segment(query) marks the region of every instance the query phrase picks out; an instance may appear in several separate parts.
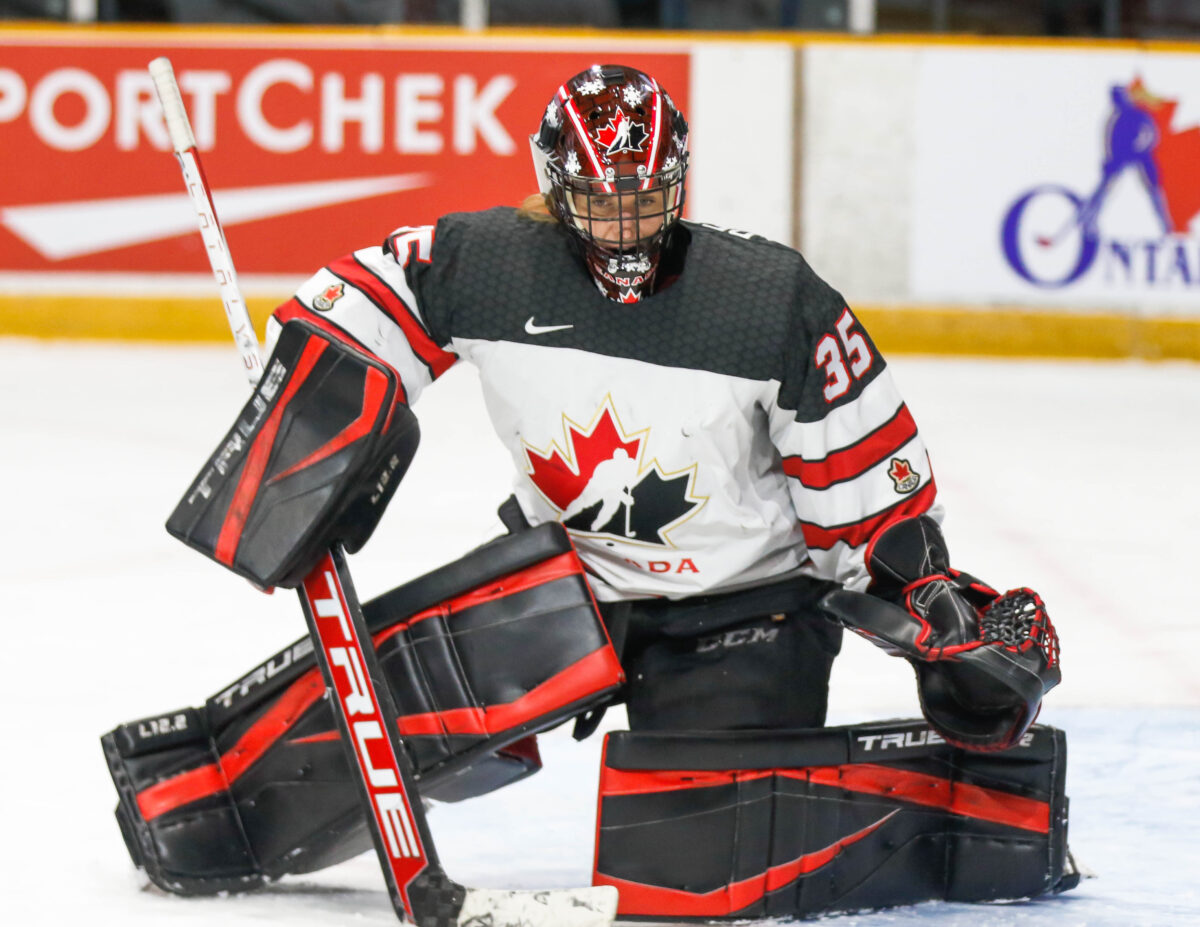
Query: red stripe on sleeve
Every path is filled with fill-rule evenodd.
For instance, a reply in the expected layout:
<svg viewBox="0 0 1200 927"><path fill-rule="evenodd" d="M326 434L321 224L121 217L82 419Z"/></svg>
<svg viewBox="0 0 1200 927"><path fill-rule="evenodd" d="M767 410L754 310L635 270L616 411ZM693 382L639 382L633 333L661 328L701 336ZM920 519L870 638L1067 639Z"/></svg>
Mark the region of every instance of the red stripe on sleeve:
<svg viewBox="0 0 1200 927"><path fill-rule="evenodd" d="M455 354L442 350L431 338L400 297L375 274L356 260L352 254L338 259L328 265L328 269L360 290L399 325L413 351L431 371L434 378L438 377L458 359Z"/></svg>
<svg viewBox="0 0 1200 927"><path fill-rule="evenodd" d="M889 421L855 444L833 452L821 459L809 460L794 455L783 460L785 474L797 478L805 488L824 489L836 483L855 478L883 461L918 435L918 429L906 405L902 405Z"/></svg>
<svg viewBox="0 0 1200 927"><path fill-rule="evenodd" d="M827 527L807 522L800 522L807 547L811 550L830 550L839 540L851 547L857 547L867 542L888 523L898 518L923 514L931 508L936 498L936 484L932 477L922 489L881 512L859 521L837 526Z"/></svg>

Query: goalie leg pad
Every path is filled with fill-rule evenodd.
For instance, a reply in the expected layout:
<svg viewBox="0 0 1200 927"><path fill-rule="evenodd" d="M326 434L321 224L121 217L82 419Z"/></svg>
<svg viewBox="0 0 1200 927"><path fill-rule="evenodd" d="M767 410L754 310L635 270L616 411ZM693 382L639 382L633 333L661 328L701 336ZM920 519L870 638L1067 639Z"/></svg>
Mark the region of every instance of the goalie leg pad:
<svg viewBox="0 0 1200 927"><path fill-rule="evenodd" d="M1074 886L1066 858L1065 735L1040 725L1028 731L1019 746L1005 754L981 755L952 747L923 722L901 722L788 732L614 733L607 737L601 773L594 883L620 889L620 916L674 919L801 917L934 900L979 901L1032 897Z"/></svg>
<svg viewBox="0 0 1200 927"><path fill-rule="evenodd" d="M462 559L363 605L388 685L396 698L403 741L413 758L422 797L454 802L481 794L537 772L541 762L532 736L608 699L624 680L578 561L561 525L551 524L492 542ZM253 888L266 878L321 869L369 849L369 834L309 640L303 640L284 650L188 714L187 757L176 756L177 739L151 739L136 746L137 769L118 747L138 725L126 725L102 738L120 796L122 830L159 839L157 856L141 851L143 836L130 847L134 860L165 890L190 894ZM201 815L219 807L223 831ZM156 865L157 858L186 857L172 868Z"/></svg>
<svg viewBox="0 0 1200 927"><path fill-rule="evenodd" d="M247 840L238 811L227 788L201 711L188 709L123 725L102 737L102 746L119 795L116 817L134 864L145 870L154 883L169 891L185 895L245 891L263 883L260 869ZM167 777L204 794L186 806L165 814L158 803L163 791L155 787Z"/></svg>

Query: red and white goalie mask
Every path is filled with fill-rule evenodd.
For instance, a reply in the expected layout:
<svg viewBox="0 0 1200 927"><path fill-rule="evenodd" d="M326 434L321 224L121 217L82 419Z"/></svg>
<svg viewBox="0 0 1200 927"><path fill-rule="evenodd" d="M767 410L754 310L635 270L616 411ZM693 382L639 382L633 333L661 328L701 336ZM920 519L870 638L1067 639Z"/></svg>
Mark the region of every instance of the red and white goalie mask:
<svg viewBox="0 0 1200 927"><path fill-rule="evenodd" d="M582 242L588 268L601 291L612 301L634 303L651 293L667 233L680 216L684 200L684 182L687 166L687 122L654 78L636 69L618 65L596 65L564 82L550 102L537 132L530 139L541 192L548 196L553 215Z"/></svg>

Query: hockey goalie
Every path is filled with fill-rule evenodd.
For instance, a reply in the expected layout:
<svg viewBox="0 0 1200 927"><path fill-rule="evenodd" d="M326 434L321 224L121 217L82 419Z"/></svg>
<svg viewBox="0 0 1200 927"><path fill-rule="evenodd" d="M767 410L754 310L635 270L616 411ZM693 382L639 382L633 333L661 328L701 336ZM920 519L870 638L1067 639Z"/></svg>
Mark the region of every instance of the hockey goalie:
<svg viewBox="0 0 1200 927"><path fill-rule="evenodd" d="M456 561L365 603L364 612L422 798L459 802L538 773L537 733L573 719L584 737L607 705L624 704L629 730L608 734L602 760L593 882L619 889L621 915L659 920L799 916L942 899L973 901L1031 897L1070 888L1075 878L1066 850L1065 735L1034 723L1043 697L1060 679L1058 639L1041 597L1028 587L1001 593L951 563L928 450L882 356L846 302L790 247L681 218L689 159L687 121L655 78L626 66L597 65L561 84L530 140L540 189L519 207L447 215L433 226L403 228L322 268L270 319L265 379L167 522L174 536L261 587L294 586L331 543L353 552L365 544L419 443L413 409L423 391L456 362L477 367L495 432L513 456L515 489L500 511L508 532ZM370 847L363 816L308 640L288 646L218 689L201 707L154 715L175 723L119 725L102 742L120 797L117 816L133 859L160 888L183 895L250 890L273 878L324 868ZM913 665L924 718L825 728L829 676L846 627Z"/></svg>

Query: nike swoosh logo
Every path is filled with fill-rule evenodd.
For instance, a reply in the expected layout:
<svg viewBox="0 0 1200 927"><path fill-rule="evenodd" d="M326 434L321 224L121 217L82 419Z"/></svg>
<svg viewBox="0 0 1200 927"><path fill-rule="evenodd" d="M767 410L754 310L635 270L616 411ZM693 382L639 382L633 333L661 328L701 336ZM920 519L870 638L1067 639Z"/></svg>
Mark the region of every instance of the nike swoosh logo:
<svg viewBox="0 0 1200 927"><path fill-rule="evenodd" d="M534 316L531 316L526 322L524 328L527 334L535 335L574 328L573 324L543 326L534 324Z"/></svg>
<svg viewBox="0 0 1200 927"><path fill-rule="evenodd" d="M0 209L0 223L46 259L56 261L197 232L197 219L188 194L180 193L23 205ZM288 184L274 184L214 191L213 198L223 227L428 186L434 178L426 172Z"/></svg>

